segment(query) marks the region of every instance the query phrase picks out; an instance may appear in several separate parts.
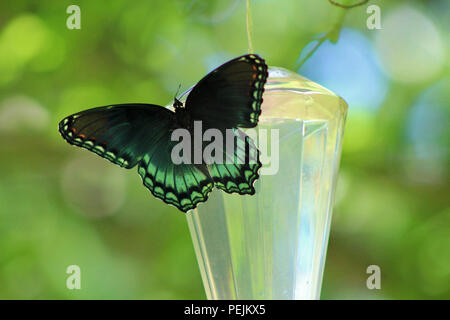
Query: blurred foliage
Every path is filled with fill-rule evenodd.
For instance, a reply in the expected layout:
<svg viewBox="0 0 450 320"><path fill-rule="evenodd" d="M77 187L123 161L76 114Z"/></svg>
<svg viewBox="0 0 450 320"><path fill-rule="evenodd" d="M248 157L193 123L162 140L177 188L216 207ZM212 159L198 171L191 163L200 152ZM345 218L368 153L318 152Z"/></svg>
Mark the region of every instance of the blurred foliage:
<svg viewBox="0 0 450 320"><path fill-rule="evenodd" d="M247 46L245 23L245 2L237 0L99 1L76 0L81 9L81 30L68 30L66 8L75 1L28 1L0 2L0 299L70 298L201 299L205 297L184 215L150 196L134 170L121 170L103 159L67 145L57 133L57 123L64 116L93 106L127 102L147 102L165 105L171 100L179 84L186 90L209 70L229 58L245 53ZM365 5L346 12L342 33L336 43L324 43L298 72L338 93L350 103L322 293L324 299L416 299L449 298L450 269L449 142L449 100L450 76L448 55L450 8L448 1L369 1L381 7L382 30L367 30ZM253 0L253 47L272 65L294 69L304 47L318 35L330 32L342 16L342 9L331 5L328 1ZM82 272L82 290L67 290L65 269L72 264L80 265ZM380 265L382 273L382 289L371 291L366 288L366 267L372 264Z"/></svg>

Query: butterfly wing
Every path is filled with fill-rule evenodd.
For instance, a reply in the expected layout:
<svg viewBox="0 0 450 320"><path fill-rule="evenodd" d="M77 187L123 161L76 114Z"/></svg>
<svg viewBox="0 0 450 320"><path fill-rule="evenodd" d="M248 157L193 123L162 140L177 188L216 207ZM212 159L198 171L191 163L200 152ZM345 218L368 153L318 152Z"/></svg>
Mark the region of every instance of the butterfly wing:
<svg viewBox="0 0 450 320"><path fill-rule="evenodd" d="M185 212L196 207L198 203L208 200L208 195L214 187L214 183L207 170L205 165L183 164L174 164L171 158L171 153L176 142L171 141L169 132L165 136L149 150L138 165L138 171L142 179L144 184L151 192L155 196Z"/></svg>
<svg viewBox="0 0 450 320"><path fill-rule="evenodd" d="M192 119L201 120L205 128L216 128L223 132L227 129L239 127L251 128L256 126L261 112L262 97L268 74L266 63L262 58L253 54L249 54L233 59L214 70L200 80L188 95L185 106ZM226 163L216 163L208 165L209 172L216 186L229 193L236 192L240 194L255 194L253 183L259 178L258 171L261 166L259 158L259 152L252 139L236 128L233 132L235 142L233 150L221 150Z"/></svg>
<svg viewBox="0 0 450 320"><path fill-rule="evenodd" d="M226 146L219 151L223 155L224 163L213 163L208 165L208 169L216 187L223 190L228 193L251 194L255 194L254 183L259 177L258 171L262 165L259 159L260 153L252 139L239 129L227 130L227 142L230 138L234 139L234 146L228 150Z"/></svg>
<svg viewBox="0 0 450 320"><path fill-rule="evenodd" d="M204 165L174 164L171 159L171 151L175 142L171 141L171 131L174 125L175 115L172 111L156 105L140 104L123 104L102 107L86 110L67 117L60 122L59 129L62 136L68 143L87 149L120 166L130 169L138 164L138 171L142 178L144 184L151 192L155 196L185 212L195 207L199 202L206 201L208 194L213 189L213 181Z"/></svg>
<svg viewBox="0 0 450 320"><path fill-rule="evenodd" d="M262 97L264 90L264 86L268 77L267 66L264 60L260 57L253 54L249 54L233 59L214 70L199 81L188 95L185 105L186 109L194 120L202 120L205 127L214 128L227 128L240 127L251 128L257 125L259 116L261 112Z"/></svg>
<svg viewBox="0 0 450 320"><path fill-rule="evenodd" d="M160 138L165 130L168 130L173 122L174 114L172 111L157 105L139 104L120 104L90 109L69 116L63 119L59 124L59 131L64 139L69 143L89 150L110 161L118 165L129 169L135 166L142 158L152 143Z"/></svg>

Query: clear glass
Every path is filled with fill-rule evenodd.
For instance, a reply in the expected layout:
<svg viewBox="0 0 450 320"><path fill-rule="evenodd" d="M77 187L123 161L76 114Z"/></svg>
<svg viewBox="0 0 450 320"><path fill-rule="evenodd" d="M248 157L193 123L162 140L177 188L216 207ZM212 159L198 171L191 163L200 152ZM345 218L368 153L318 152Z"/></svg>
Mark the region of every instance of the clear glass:
<svg viewBox="0 0 450 320"><path fill-rule="evenodd" d="M223 192L216 189L211 193L209 200L187 214L188 223L208 299L319 299L328 239L336 180L338 170L347 105L344 100L332 92L309 80L283 68L270 67L258 129L278 129L279 166L277 174L263 174L255 184L256 194L242 196ZM276 152L276 148L271 148L270 152ZM271 135L266 133L270 141Z"/></svg>

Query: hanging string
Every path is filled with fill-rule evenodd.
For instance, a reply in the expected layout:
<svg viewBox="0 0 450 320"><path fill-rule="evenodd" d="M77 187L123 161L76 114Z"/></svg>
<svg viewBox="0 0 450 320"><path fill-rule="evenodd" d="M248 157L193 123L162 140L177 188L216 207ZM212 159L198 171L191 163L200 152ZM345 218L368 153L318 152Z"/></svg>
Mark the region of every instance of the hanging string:
<svg viewBox="0 0 450 320"><path fill-rule="evenodd" d="M250 5L250 0L246 0L246 21L247 29L248 47L248 53L253 53L252 34L252 23Z"/></svg>

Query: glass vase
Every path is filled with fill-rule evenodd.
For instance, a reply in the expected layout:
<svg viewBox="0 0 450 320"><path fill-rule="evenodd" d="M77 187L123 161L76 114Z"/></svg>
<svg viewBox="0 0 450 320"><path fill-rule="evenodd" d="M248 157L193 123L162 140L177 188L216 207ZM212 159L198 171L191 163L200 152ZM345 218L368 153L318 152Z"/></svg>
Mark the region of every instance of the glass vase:
<svg viewBox="0 0 450 320"><path fill-rule="evenodd" d="M336 94L297 74L282 68L270 67L268 80L265 89L260 120L256 129L258 146L263 143L268 146L261 156L263 164L259 179L255 182L256 195L228 194L215 188L208 200L186 215L205 290L208 299L319 299L327 246L347 108L345 101Z"/></svg>

